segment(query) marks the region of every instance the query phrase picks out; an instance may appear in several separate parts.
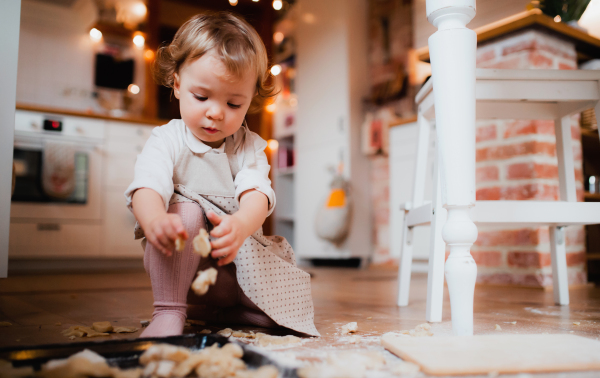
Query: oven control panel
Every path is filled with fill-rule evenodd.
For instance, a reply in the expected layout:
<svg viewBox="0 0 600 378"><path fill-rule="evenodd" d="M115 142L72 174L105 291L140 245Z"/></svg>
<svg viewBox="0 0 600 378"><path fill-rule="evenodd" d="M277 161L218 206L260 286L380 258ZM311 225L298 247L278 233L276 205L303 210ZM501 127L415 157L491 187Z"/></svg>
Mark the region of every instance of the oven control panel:
<svg viewBox="0 0 600 378"><path fill-rule="evenodd" d="M52 135L83 139L101 140L105 138L105 130L106 124L105 120L82 117L68 116L57 114L47 114L30 111L17 110L15 116L15 131L23 133L26 135Z"/></svg>
<svg viewBox="0 0 600 378"><path fill-rule="evenodd" d="M62 121L53 119L44 119L43 124L43 130L57 132L61 132L62 130Z"/></svg>

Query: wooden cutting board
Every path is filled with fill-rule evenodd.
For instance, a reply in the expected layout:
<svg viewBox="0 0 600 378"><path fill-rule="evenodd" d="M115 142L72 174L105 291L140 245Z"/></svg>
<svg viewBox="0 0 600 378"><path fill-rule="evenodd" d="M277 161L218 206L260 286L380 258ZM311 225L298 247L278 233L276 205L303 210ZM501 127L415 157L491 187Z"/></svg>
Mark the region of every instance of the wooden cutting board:
<svg viewBox="0 0 600 378"><path fill-rule="evenodd" d="M382 336L381 343L384 347L404 360L418 364L425 373L433 375L458 375L498 373L531 373L592 370L600 370L600 342L570 334L493 335L471 336L414 337L400 336L389 333Z"/></svg>

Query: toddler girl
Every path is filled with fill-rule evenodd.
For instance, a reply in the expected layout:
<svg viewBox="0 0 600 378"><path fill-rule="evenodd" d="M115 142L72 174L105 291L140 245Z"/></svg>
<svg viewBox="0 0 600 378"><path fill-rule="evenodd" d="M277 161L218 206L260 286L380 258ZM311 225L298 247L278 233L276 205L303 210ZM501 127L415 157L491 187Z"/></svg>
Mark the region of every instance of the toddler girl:
<svg viewBox="0 0 600 378"><path fill-rule="evenodd" d="M261 225L275 207L275 198L268 175L270 168L264 151L266 142L246 127L244 119L246 113L259 108L261 98L273 95L273 88L267 85L268 67L266 50L256 31L244 21L228 13L211 13L194 16L179 29L172 43L158 50L155 66L155 77L159 83L172 88L180 103L181 119L176 119L163 126L155 128L136 162L134 180L125 193L128 205L137 219L136 238L144 238L144 266L151 278L155 308L152 321L141 337L177 335L182 333L186 318L231 324L244 324L265 327L283 326L309 335L320 336L315 327L309 275L296 267L293 251L284 238L263 236ZM196 296L189 288L197 272L213 266L218 270L217 283L203 296ZM200 228L207 228L213 238L211 256L203 259L192 251L191 238L198 234ZM179 237L189 240L182 252L174 252L174 242Z"/></svg>

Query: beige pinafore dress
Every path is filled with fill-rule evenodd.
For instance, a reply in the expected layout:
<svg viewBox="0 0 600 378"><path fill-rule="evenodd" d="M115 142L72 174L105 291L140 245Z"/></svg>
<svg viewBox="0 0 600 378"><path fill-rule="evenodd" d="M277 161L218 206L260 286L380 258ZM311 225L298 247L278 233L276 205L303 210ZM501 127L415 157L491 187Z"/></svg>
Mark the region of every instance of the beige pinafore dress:
<svg viewBox="0 0 600 378"><path fill-rule="evenodd" d="M278 324L296 331L315 336L320 336L314 324L314 311L311 293L310 275L297 267L293 251L286 239L280 236L264 236L262 228L246 239L233 262L236 267L238 284L246 296L267 315ZM225 140L225 153L216 153L195 154L186 145L175 162L173 175L174 193L169 204L184 202L194 202L201 206L205 214L211 210L219 215L232 214L238 210L235 194L234 178L239 171L239 167L232 135ZM244 148L244 159L249 159L249 167L255 162L254 150L248 141L247 128L243 127L241 142L237 148ZM136 226L136 238L143 238L143 231Z"/></svg>

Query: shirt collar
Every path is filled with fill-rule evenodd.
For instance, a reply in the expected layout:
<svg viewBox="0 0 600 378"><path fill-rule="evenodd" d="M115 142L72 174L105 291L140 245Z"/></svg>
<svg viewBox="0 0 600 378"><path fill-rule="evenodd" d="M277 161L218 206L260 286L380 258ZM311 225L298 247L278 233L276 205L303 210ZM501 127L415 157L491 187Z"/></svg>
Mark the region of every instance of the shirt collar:
<svg viewBox="0 0 600 378"><path fill-rule="evenodd" d="M185 140L186 144L191 151L197 154L204 154L212 150L219 152L224 152L225 142L220 147L215 149L205 144L194 135L186 124L185 126ZM237 150L238 145L241 137L244 132L244 128L242 126L233 136L234 147L235 146L234 150Z"/></svg>
<svg viewBox="0 0 600 378"><path fill-rule="evenodd" d="M204 154L212 150L213 148L205 144L195 136L187 126L185 126L185 141L188 147L193 152L197 154ZM219 151L223 148L219 147L216 151Z"/></svg>

